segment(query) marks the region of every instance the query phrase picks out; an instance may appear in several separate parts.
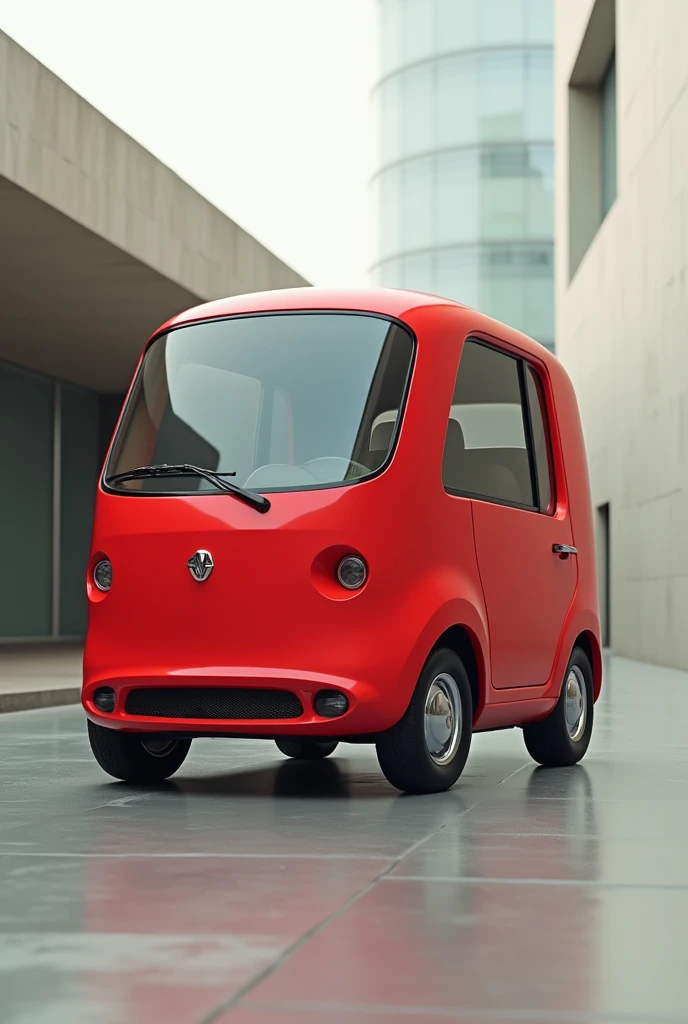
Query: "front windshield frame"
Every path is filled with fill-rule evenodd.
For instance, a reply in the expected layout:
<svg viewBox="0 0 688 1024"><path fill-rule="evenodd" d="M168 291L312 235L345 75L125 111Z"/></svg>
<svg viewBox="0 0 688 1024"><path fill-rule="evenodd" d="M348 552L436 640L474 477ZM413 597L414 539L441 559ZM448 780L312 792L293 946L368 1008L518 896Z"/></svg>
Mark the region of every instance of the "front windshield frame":
<svg viewBox="0 0 688 1024"><path fill-rule="evenodd" d="M99 480L100 489L106 493L120 497L152 498L161 497L203 498L215 496L227 497L227 492L220 489L197 490L184 490L177 488L173 490L156 489L155 492L131 489L118 484L107 483L107 479L110 474L113 455L117 450L122 433L129 420L129 412L138 392L138 385L144 370L146 357L150 349L155 343L176 331L192 326L262 317L274 317L316 315L358 316L383 320L404 330L411 341L411 352L396 420L387 454L379 467L363 476L333 482L317 482L311 485L264 487L254 490L258 494L275 494L319 491L353 486L368 482L382 475L387 469L395 453L405 413L416 360L418 341L415 333L406 322L392 315L363 309L331 308L314 308L304 309L271 310L196 318L156 331L147 342L125 399L116 429L111 441Z"/></svg>

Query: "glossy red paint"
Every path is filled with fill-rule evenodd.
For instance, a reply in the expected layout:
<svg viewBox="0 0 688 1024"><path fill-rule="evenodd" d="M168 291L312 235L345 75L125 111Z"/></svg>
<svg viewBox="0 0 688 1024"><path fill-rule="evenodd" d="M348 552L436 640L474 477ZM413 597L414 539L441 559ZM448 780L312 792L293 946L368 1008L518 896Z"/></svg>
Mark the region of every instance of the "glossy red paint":
<svg viewBox="0 0 688 1024"><path fill-rule="evenodd" d="M391 463L379 476L348 486L270 494L272 508L266 516L220 492L190 496L130 496L98 491L88 579L89 621L84 660L83 706L92 722L125 731L258 736L307 735L347 737L378 733L394 725L404 713L428 654L446 630L461 626L472 645L477 665L479 698L473 722L476 731L524 723L548 715L558 699L566 664L577 639L584 634L592 655L596 698L602 681L593 529L586 460L576 400L570 380L556 357L520 333L456 303L423 294L383 290L338 292L305 288L242 296L198 306L172 319L160 329L230 315L291 310L356 310L393 316L408 326L416 338L416 355L402 428ZM540 378L549 412L557 505L549 516L444 492L441 469L448 414L463 341L475 336L531 361ZM306 710L299 719L272 721L185 720L131 716L123 710L128 690L141 686L237 685L294 690ZM323 585L318 566L333 547L360 552L369 562L369 580L359 592ZM321 719L312 708L313 694L329 686L348 693L350 709L339 719ZM216 569L202 586L186 571L187 558L201 547L213 551ZM91 569L104 553L113 562L114 584L106 595L95 589ZM92 702L95 688L112 685L118 697L114 713L101 714ZM562 560L552 553L552 544L575 544L579 555Z"/></svg>

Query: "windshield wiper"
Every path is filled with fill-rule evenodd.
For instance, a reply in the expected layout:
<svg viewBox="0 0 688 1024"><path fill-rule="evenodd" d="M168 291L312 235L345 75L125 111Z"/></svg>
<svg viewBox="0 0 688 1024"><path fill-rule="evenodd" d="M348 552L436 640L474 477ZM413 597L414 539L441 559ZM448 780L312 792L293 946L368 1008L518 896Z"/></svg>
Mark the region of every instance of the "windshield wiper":
<svg viewBox="0 0 688 1024"><path fill-rule="evenodd" d="M225 479L226 476L234 476L236 473L220 473L204 467L200 467L193 464L157 464L137 467L130 470L110 475L105 478L105 483L109 485L131 480L160 477L191 476L199 476L214 484L217 488L233 495L251 506L261 513L267 512L270 508L270 501L265 497L257 493L243 488Z"/></svg>

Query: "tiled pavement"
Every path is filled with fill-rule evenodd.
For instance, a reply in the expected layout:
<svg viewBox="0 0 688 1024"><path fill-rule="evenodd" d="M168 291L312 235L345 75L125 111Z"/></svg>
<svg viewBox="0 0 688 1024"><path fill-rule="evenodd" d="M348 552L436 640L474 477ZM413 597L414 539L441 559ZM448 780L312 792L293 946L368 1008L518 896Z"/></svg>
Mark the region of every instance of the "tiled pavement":
<svg viewBox="0 0 688 1024"><path fill-rule="evenodd" d="M580 767L563 770L539 770L528 759L519 730L476 737L464 776L450 793L432 797L401 797L381 777L371 748L341 746L330 760L310 765L287 761L272 744L258 741L196 741L185 765L169 784L148 793L107 780L91 758L80 708L59 708L0 716L0 1024L365 1024L461 1022L688 1022L688 675L614 659L609 667L590 752Z"/></svg>

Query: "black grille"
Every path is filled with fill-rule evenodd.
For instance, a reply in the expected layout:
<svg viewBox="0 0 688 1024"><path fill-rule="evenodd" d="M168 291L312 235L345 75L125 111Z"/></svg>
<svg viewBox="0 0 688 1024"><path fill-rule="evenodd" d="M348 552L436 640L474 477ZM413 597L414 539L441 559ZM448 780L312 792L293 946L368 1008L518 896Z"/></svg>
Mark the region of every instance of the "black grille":
<svg viewBox="0 0 688 1024"><path fill-rule="evenodd" d="M265 689L215 687L157 687L132 690L127 697L124 711L130 715L187 719L221 719L240 720L263 719L291 719L300 717L303 713L303 707L298 697L290 691Z"/></svg>

